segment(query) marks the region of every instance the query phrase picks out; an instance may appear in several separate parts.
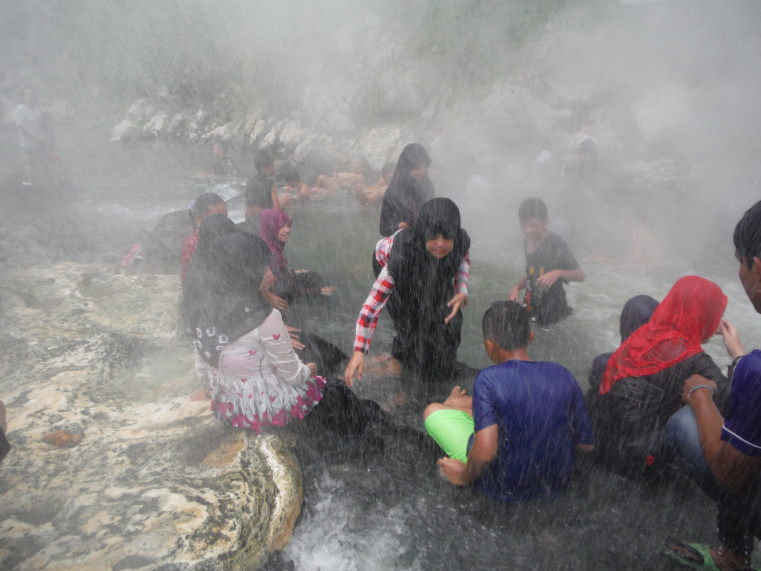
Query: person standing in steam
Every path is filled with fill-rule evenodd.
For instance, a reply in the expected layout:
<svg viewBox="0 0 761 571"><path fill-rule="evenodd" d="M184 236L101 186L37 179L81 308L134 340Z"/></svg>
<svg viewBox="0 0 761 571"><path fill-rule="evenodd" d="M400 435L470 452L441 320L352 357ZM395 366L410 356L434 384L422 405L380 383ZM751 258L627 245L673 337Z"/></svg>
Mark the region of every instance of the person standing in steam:
<svg viewBox="0 0 761 571"><path fill-rule="evenodd" d="M461 307L467 303L470 265L469 253L470 239L466 231L460 228L460 212L453 201L443 198L435 198L422 205L419 215L413 225L379 241L376 247L376 261L382 268L362 308L357 322L354 352L344 374L346 382L351 387L355 379L361 378L364 367L364 356L368 352L380 313L391 296L396 302L388 307L397 333L393 341L392 357L426 380L444 381L455 377L456 355L461 336L462 320Z"/></svg>
<svg viewBox="0 0 761 571"><path fill-rule="evenodd" d="M508 296L508 300L520 302L520 290L526 289L523 302L533 319L542 327L564 319L573 311L567 304L563 283L584 281L585 275L564 240L549 231L549 223L547 207L540 198L530 198L523 201L519 208L520 227L524 237L524 250L526 258L526 275L513 287Z"/></svg>
<svg viewBox="0 0 761 571"><path fill-rule="evenodd" d="M247 224L251 233L258 234L259 230L259 213L265 209L280 209L277 187L273 178L275 171L275 163L272 154L266 150L262 150L256 155L254 163L256 174L247 181L245 193L245 215Z"/></svg>
<svg viewBox="0 0 761 571"><path fill-rule="evenodd" d="M427 174L431 161L430 157L424 147L417 143L411 143L404 148L399 158L393 175L384 195L381 208L379 229L382 236L386 237L390 236L399 230L413 225L423 204L434 196L434 187Z"/></svg>

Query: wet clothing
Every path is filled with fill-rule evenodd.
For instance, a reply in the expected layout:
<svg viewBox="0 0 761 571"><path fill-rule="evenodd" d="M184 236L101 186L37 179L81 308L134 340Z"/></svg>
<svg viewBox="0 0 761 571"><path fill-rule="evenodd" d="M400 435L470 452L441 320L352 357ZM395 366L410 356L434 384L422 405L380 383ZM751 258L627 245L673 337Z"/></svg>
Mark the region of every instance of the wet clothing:
<svg viewBox="0 0 761 571"><path fill-rule="evenodd" d="M635 331L649 320L658 305L658 301L647 295L638 295L628 300L623 307L619 320L620 331L622 343ZM594 359L588 379L590 389L586 396L588 407L590 403L590 399L594 399L599 393L599 387L609 360L613 352L600 355Z"/></svg>
<svg viewBox="0 0 761 571"><path fill-rule="evenodd" d="M267 244L257 236L237 231L214 239L208 249L201 251L204 233L205 218L199 231L199 250L191 262L183 288L182 313L197 352L197 369L203 384L211 390L213 412L218 418L236 427L244 427L259 432L263 425L281 426L293 419L302 419L324 398L327 382L325 378L312 375L308 366L300 360L293 348L289 334L280 313L269 306L258 291L271 257ZM353 409L344 411L340 426L356 427L354 420L362 416ZM330 418L336 418L336 411L344 410L343 406L324 407ZM349 397L338 389L332 392L344 402ZM321 348L315 343L308 351Z"/></svg>
<svg viewBox="0 0 761 571"><path fill-rule="evenodd" d="M594 437L581 391L571 372L556 363L511 360L482 370L475 379L473 391L473 411L476 433L497 423L499 432L499 442L497 454L485 473L473 483L476 489L489 497L506 502L515 502L550 498L568 488L574 467L577 444L594 444Z"/></svg>
<svg viewBox="0 0 761 571"><path fill-rule="evenodd" d="M722 488L717 484L703 455L700 442L698 427L694 414L689 406L685 406L669 420L667 430L670 444L677 456L680 465L718 505L717 526L721 543L734 552L750 556L754 546L754 537L761 537L761 474L757 475L747 488L739 492L732 492ZM731 391L727 406L721 438L746 456L761 457L761 351L755 350L740 359L732 374Z"/></svg>
<svg viewBox="0 0 761 571"><path fill-rule="evenodd" d="M399 158L391 180L384 194L381 208L379 230L381 235L387 237L398 231L400 222L405 222L411 226L416 220L423 204L434 197L434 186L426 174L420 182L410 175L410 171L422 166L429 166L431 161L427 152L420 144L414 143L404 148Z"/></svg>
<svg viewBox="0 0 761 571"><path fill-rule="evenodd" d="M598 439L594 456L604 464L633 478L643 475L659 476L672 469L673 462L669 449L666 444L664 430L670 417L682 407L682 389L685 379L694 374L699 374L717 383L719 389L715 396L717 402L723 402L728 390L728 380L707 353L701 352L654 374L640 377L630 377L617 381L608 393L600 395L590 402L590 412Z"/></svg>
<svg viewBox="0 0 761 571"><path fill-rule="evenodd" d="M284 254L284 250L286 243L279 240L278 235L283 226L293 223L291 219L284 211L276 209L265 209L260 212L259 236L266 242L272 254L271 268L277 280L274 290L275 294L289 302L298 296L315 297L320 295L322 288L326 285L318 273L304 270L296 272L289 269L287 259Z"/></svg>
<svg viewBox="0 0 761 571"><path fill-rule="evenodd" d="M558 236L550 232L547 237L534 252L529 254L524 241L524 249L526 260L526 274L528 278L526 287L530 292L531 315L535 318L538 324L544 326L562 320L573 312L567 303L565 291L563 285L568 282L563 279L558 279L548 290L543 290L535 285L535 280L545 273L554 270L574 270L580 267L564 240Z"/></svg>
<svg viewBox="0 0 761 571"><path fill-rule="evenodd" d="M665 440L665 428L668 421L682 406L682 389L685 380L693 374L699 374L717 383L718 389L714 399L720 404L725 401L728 390L727 379L708 355L702 351L701 342L711 336L717 329L728 299L716 284L696 276L686 276L677 281L646 323L634 331L609 358L599 384L598 395L590 400L590 410L599 439L595 454L603 463L630 476L656 479L668 474L673 467L672 456Z"/></svg>
<svg viewBox="0 0 761 571"><path fill-rule="evenodd" d="M701 343L716 333L728 300L717 284L697 276L684 276L674 284L666 297L658 306L646 325L636 330L619 348L610 359L600 385L600 394L608 393L619 379L652 375L702 351Z"/></svg>
<svg viewBox="0 0 761 571"><path fill-rule="evenodd" d="M474 434L474 418L462 410L448 409L440 409L430 414L425 420L425 428L428 433L437 443L448 457L467 463L468 449Z"/></svg>
<svg viewBox="0 0 761 571"><path fill-rule="evenodd" d="M469 269L468 252L470 240L466 232L459 227L459 210L451 200L440 198L428 201L421 209L419 217L414 225L395 234L390 242L380 241L377 261L385 263L359 315L354 346L355 350L367 352L381 310L392 295L393 303L389 303L389 310L397 333L393 341L392 356L427 380L448 380L455 375L456 352L460 342L462 315L459 311L449 323L443 323L451 310L446 305L456 292L467 293L467 276ZM426 241L438 234L452 237L454 244L452 251L442 259L437 259L426 250ZM387 251L390 244L390 253L385 260L383 252Z"/></svg>
<svg viewBox="0 0 761 571"><path fill-rule="evenodd" d="M274 208L271 192L275 183L274 180L263 174L257 174L248 180L246 184L245 195L245 204L247 207L256 206L266 209L270 209Z"/></svg>
<svg viewBox="0 0 761 571"><path fill-rule="evenodd" d="M382 239L377 243L373 260L377 270L376 275L376 280L369 295L364 304L357 322L354 350L368 353L381 312L387 303L391 304L395 283L393 278L386 267L392 250L395 235ZM467 251L457 271L454 288L456 293L468 294L468 286L470 267L469 253Z"/></svg>

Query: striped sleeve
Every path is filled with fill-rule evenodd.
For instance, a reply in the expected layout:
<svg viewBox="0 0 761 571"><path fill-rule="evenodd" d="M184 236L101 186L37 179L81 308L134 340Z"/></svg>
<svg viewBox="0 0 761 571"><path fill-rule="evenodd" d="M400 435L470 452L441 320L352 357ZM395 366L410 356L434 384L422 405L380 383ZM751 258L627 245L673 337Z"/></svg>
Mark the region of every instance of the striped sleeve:
<svg viewBox="0 0 761 571"><path fill-rule="evenodd" d="M466 252L462 262L457 271L455 278L455 291L458 293L464 293L467 297L468 293L468 287L471 264L469 254L470 251Z"/></svg>
<svg viewBox="0 0 761 571"><path fill-rule="evenodd" d="M380 314L394 288L394 282L392 277L389 272L387 267L383 267L372 287L371 291L364 303L359 315L356 326L356 332L354 346L354 351L361 351L366 354L369 350L371 343L372 337L375 331Z"/></svg>

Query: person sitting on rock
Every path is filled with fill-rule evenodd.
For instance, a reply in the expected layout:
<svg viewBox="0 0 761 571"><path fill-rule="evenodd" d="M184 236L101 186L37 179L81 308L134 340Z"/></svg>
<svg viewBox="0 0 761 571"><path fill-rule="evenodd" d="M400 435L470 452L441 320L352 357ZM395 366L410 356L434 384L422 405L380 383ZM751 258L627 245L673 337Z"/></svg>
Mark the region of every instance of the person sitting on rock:
<svg viewBox="0 0 761 571"><path fill-rule="evenodd" d="M266 150L262 150L256 156L254 162L256 174L247 181L245 192L245 211L246 223L251 227L247 230L254 234L258 234L259 214L262 210L270 208L280 209L277 187L273 178L275 171L275 163L272 154Z"/></svg>
<svg viewBox="0 0 761 571"><path fill-rule="evenodd" d="M279 311L271 307L262 294L273 286L274 276L269 267L271 254L264 240L248 233L237 231L212 241L212 254L204 259L204 264L191 264L186 280L200 285L183 297L183 317L198 354L197 366L201 368L200 376L209 380L212 410L218 419L234 427L246 428L259 433L264 426L283 426L294 420L309 418L320 426L343 433L363 431L368 423L381 418L380 408L374 403L359 400L342 381L319 376L316 362L303 363L295 352L288 330Z"/></svg>

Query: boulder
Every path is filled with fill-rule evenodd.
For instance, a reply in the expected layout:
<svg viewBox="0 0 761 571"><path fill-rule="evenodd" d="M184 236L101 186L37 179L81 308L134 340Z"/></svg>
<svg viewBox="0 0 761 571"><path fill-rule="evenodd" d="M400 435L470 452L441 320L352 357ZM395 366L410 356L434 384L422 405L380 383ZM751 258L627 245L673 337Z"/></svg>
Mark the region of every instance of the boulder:
<svg viewBox="0 0 761 571"><path fill-rule="evenodd" d="M280 432L261 436L223 426L210 414L208 402L187 397L197 387L189 347L177 333L176 301L179 284L177 276L127 275L105 265L61 263L5 272L0 279L5 296L0 343L5 358L0 365L0 391L8 411L8 437L13 448L3 464L0 491L0 567L61 569L154 568L188 569L255 568L288 541L302 505L301 473L288 436Z"/></svg>
<svg viewBox="0 0 761 571"><path fill-rule="evenodd" d="M131 142L145 139L151 137L151 133L142 129L129 120L125 119L112 128L111 138L110 141L115 142L119 141L126 142Z"/></svg>

